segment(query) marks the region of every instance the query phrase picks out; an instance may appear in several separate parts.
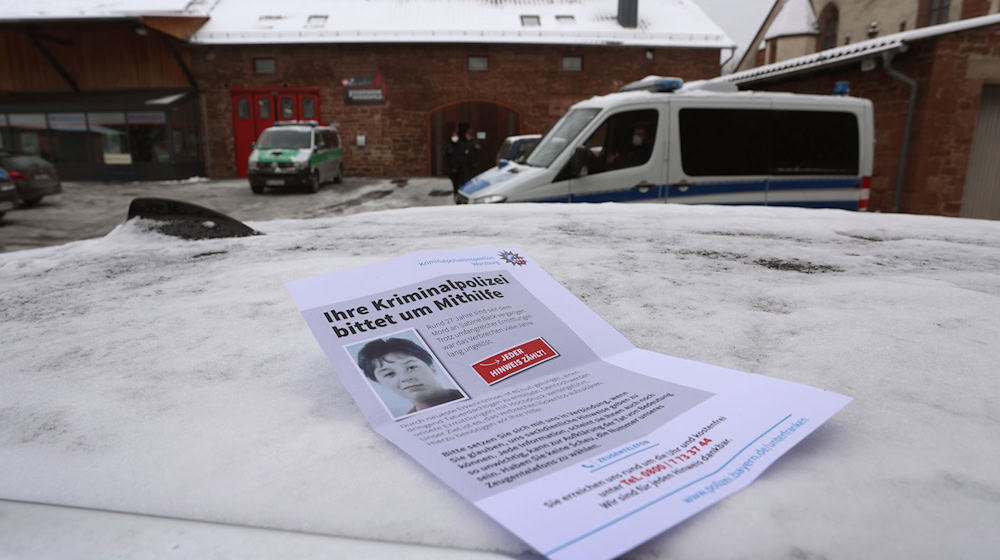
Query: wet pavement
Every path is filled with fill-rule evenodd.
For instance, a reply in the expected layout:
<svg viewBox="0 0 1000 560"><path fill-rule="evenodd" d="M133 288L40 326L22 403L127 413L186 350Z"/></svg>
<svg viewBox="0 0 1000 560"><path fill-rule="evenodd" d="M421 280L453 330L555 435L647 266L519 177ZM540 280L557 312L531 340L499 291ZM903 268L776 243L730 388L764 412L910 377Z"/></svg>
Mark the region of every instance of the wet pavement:
<svg viewBox="0 0 1000 560"><path fill-rule="evenodd" d="M0 221L0 252L4 252L62 244L67 242L103 236L125 221L131 200L140 197L170 198L198 204L246 222L280 219L292 219L342 215L395 208L453 204L451 186L447 178L420 177L416 178L345 178L343 184L326 184L315 194L300 192L269 192L259 195L252 194L246 179L212 180L205 179L165 182L101 183L97 182L63 182L63 193L44 198L37 206L10 210Z"/></svg>

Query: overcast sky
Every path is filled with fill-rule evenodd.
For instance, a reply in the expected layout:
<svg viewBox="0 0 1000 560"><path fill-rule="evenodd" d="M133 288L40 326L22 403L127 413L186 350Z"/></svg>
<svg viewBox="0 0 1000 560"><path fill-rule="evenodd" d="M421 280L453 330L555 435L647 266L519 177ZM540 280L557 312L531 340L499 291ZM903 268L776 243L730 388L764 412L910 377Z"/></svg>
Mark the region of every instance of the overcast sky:
<svg viewBox="0 0 1000 560"><path fill-rule="evenodd" d="M752 39L775 0L694 0L738 45L738 53L742 53ZM722 56L722 61L728 59L730 53L724 52Z"/></svg>

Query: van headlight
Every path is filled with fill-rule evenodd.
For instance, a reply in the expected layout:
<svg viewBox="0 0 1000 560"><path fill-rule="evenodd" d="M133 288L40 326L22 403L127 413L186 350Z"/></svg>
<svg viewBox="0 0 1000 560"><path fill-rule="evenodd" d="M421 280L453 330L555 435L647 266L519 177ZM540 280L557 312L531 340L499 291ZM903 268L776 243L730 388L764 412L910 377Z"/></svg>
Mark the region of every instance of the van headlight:
<svg viewBox="0 0 1000 560"><path fill-rule="evenodd" d="M473 204L496 203L502 203L506 201L507 197L503 195L489 195L484 197L472 198L469 202Z"/></svg>
<svg viewBox="0 0 1000 560"><path fill-rule="evenodd" d="M299 170L303 170L309 167L309 162L307 161L299 161L294 163L294 169Z"/></svg>

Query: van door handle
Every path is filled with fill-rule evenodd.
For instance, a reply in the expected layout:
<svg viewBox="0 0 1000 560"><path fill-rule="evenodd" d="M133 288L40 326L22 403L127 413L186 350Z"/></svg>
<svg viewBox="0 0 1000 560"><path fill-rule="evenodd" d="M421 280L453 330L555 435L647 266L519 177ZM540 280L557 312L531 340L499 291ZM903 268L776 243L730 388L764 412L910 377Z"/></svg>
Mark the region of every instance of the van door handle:
<svg viewBox="0 0 1000 560"><path fill-rule="evenodd" d="M657 185L644 180L634 186L633 188L638 190L639 192L644 194L648 192L648 191L653 188Z"/></svg>
<svg viewBox="0 0 1000 560"><path fill-rule="evenodd" d="M685 180L683 180L673 185L681 192L685 192L690 188L691 184Z"/></svg>

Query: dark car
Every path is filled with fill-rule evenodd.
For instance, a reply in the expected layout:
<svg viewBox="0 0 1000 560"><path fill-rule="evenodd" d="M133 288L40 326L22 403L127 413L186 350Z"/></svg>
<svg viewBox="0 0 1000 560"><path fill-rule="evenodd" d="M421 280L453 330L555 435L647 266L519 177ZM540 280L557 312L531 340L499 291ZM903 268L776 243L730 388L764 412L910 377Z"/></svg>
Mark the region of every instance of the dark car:
<svg viewBox="0 0 1000 560"><path fill-rule="evenodd" d="M9 210L13 209L20 199L17 193L16 186L10 178L8 173L4 169L0 168L0 219Z"/></svg>
<svg viewBox="0 0 1000 560"><path fill-rule="evenodd" d="M0 165L7 173L16 186L17 192L24 206L30 206L38 203L43 197L62 192L61 184L54 165L40 156L32 154L18 154L0 153Z"/></svg>

